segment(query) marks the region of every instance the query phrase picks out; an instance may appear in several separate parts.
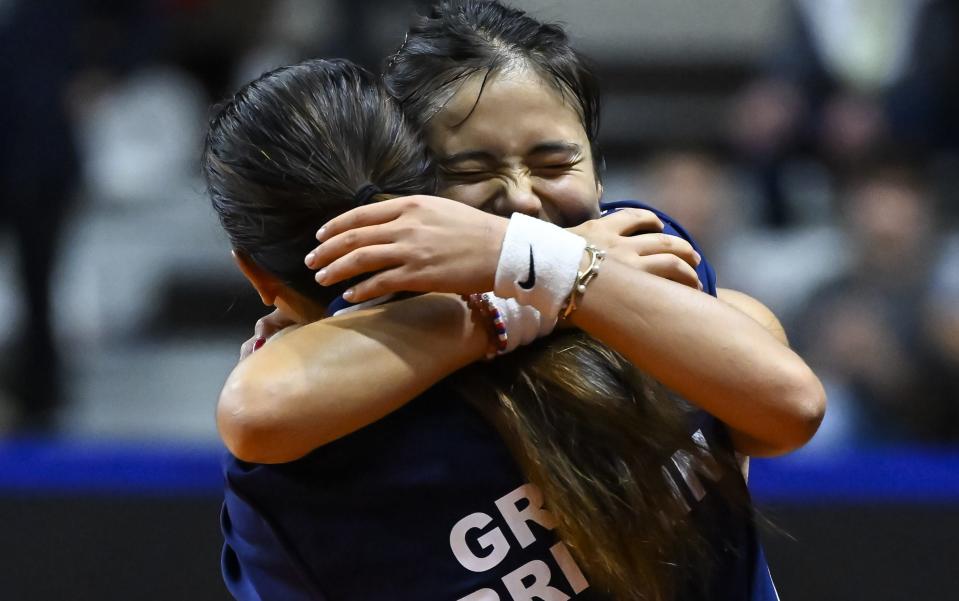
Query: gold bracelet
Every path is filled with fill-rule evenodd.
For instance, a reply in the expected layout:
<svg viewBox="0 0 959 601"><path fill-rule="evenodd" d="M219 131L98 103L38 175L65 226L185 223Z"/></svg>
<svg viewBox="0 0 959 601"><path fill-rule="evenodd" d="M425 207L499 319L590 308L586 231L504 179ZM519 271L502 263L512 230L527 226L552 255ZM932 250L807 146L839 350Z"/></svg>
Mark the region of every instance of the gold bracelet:
<svg viewBox="0 0 959 601"><path fill-rule="evenodd" d="M577 300L584 295L587 287L590 283L598 274L600 267L606 256L606 252L588 243L584 250L589 254L590 260L588 267L585 270L577 272L577 277L569 297L561 310L561 319L566 320L578 307Z"/></svg>

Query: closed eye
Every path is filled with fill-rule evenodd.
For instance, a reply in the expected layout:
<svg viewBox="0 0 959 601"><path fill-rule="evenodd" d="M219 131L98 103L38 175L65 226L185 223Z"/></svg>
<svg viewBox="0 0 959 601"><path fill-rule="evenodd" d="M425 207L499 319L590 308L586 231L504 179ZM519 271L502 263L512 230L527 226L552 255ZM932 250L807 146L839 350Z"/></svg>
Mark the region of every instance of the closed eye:
<svg viewBox="0 0 959 601"><path fill-rule="evenodd" d="M541 165L533 168L533 172L542 173L548 175L559 175L570 171L574 169L578 163L578 161L574 162L569 162L558 164Z"/></svg>
<svg viewBox="0 0 959 601"><path fill-rule="evenodd" d="M465 171L461 170L451 170L443 169L442 173L445 178L452 180L472 180L485 179L491 176L490 172L486 171L474 170Z"/></svg>

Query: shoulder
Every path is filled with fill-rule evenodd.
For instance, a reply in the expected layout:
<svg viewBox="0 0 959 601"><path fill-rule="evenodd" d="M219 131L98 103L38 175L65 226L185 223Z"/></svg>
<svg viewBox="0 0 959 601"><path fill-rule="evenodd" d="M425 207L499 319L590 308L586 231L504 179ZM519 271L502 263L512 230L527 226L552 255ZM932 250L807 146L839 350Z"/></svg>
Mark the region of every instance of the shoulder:
<svg viewBox="0 0 959 601"><path fill-rule="evenodd" d="M657 215L664 223L666 233L669 233L685 239L695 246L699 250L694 239L683 226L668 214L646 203L636 200L618 200L620 201L603 202L600 204L601 214L606 215L625 208L642 209L650 211Z"/></svg>
<svg viewBox="0 0 959 601"><path fill-rule="evenodd" d="M717 276L704 251L694 238L680 223L664 212L643 202L635 200L618 200L620 201L604 202L600 203L601 215L604 216L622 209L630 208L647 210L653 212L664 224L663 233L679 237L687 241L702 258L700 263L696 270L706 293L715 296Z"/></svg>
<svg viewBox="0 0 959 601"><path fill-rule="evenodd" d="M717 297L723 302L733 307L751 318L762 326L784 344L788 345L788 339L781 323L775 314L766 306L756 299L742 292L730 289L720 288L717 291Z"/></svg>

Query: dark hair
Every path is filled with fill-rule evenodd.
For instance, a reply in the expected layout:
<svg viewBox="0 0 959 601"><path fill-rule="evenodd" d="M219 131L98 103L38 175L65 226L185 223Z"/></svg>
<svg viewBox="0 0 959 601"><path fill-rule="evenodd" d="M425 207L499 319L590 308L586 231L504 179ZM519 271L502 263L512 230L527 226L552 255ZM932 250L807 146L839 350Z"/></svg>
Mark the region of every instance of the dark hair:
<svg viewBox="0 0 959 601"><path fill-rule="evenodd" d="M210 198L235 251L244 253L305 297L327 304L353 282L327 287L318 286L302 259L316 244L315 233L322 223L358 205L357 192L367 192L371 183L388 196L427 193L433 188L432 172L423 141L373 75L345 60L312 60L271 71L240 89L231 99L219 106L211 120L205 146L203 165Z"/></svg>
<svg viewBox="0 0 959 601"><path fill-rule="evenodd" d="M387 89L400 103L407 115L420 127L425 127L432 117L444 107L471 75L484 73L484 83L490 74L515 66L523 66L531 68L560 91L579 115L591 147L597 179L600 177L602 158L598 143L600 115L599 83L585 59L570 46L567 35L559 25L539 22L520 10L507 7L497 2L478 0L449 0L435 4L429 14L416 20L399 50L389 59L384 75Z"/></svg>

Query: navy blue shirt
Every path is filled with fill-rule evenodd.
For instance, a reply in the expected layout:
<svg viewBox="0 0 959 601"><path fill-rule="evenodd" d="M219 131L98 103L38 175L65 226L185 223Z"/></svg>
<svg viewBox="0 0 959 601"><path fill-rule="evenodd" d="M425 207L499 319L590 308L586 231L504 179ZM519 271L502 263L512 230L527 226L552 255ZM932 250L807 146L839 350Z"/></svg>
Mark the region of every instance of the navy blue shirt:
<svg viewBox="0 0 959 601"><path fill-rule="evenodd" d="M247 464L227 454L224 461L226 488L221 520L225 543L221 562L227 588L240 601L358 600L367 601L456 601L559 600L596 601L604 599L579 569L568 550L552 531L554 524L536 487L526 482L495 429L443 381L419 397L383 419L292 462L278 465ZM678 484L717 561L710 583L692 583L684 599L745 599L771 601L775 598L749 512L732 512L717 492L719 484L745 487L739 473L725 474L725 483L686 470L681 455L675 455L665 466ZM714 453L733 453L722 423L699 411L689 432ZM715 295L715 274L704 259L698 270L706 291ZM692 240L675 222L660 214L670 233ZM604 205L604 210L641 205L621 202Z"/></svg>

